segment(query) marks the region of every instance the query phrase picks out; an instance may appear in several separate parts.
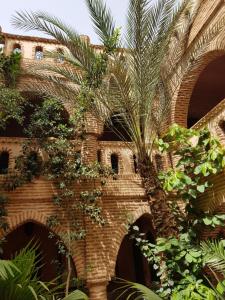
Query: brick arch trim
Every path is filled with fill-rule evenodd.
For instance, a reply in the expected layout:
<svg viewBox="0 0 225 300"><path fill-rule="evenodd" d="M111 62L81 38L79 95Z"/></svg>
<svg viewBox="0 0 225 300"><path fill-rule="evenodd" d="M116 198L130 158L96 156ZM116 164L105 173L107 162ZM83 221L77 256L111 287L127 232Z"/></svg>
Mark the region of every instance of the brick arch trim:
<svg viewBox="0 0 225 300"><path fill-rule="evenodd" d="M213 50L209 51L200 57L195 67L189 70L183 78L178 91L174 104L171 122L176 123L182 126L187 127L187 120L188 114L189 104L193 90L202 72L211 62L220 57L224 55L225 55L225 49L221 48L222 49Z"/></svg>
<svg viewBox="0 0 225 300"><path fill-rule="evenodd" d="M8 217L8 218L9 229L5 235L1 230L0 234L0 238L6 236L12 232L19 227L28 222L33 222L48 229L48 226L46 225L46 221L48 216L44 213L35 211L33 210L29 210L31 211L26 211L18 213L13 216ZM72 259L74 263L78 275L83 274L83 270L79 265L78 263L80 259L83 255L79 249L80 248L76 249L77 255L72 255ZM51 231L55 234L60 238L59 235L60 228L57 227L54 231L54 229L49 229Z"/></svg>
<svg viewBox="0 0 225 300"><path fill-rule="evenodd" d="M119 226L115 232L116 236L116 239L114 243L113 244L113 251L110 252L110 258L109 281L114 275L115 277L115 270L117 258L119 251L120 247L125 236L128 233L127 224L126 225L125 222ZM140 207L136 210L130 213L130 218L132 221L132 223L134 223L141 217L145 215L147 215L151 217L151 212L150 212L148 207L147 206L144 206Z"/></svg>

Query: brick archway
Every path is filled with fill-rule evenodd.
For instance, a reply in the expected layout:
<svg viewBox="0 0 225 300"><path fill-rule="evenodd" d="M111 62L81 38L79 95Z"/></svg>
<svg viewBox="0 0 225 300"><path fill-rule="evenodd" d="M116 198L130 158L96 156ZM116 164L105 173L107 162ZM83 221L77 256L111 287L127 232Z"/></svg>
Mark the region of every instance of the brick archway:
<svg viewBox="0 0 225 300"><path fill-rule="evenodd" d="M116 230L117 236L115 243L113 245L113 250L114 251L110 252L110 260L111 264L110 265L110 271L109 269L110 277L116 276L115 275L115 269L118 255L120 247L124 238L127 234L128 232L128 228L127 224L124 223L120 225L121 226ZM133 223L134 223L143 216L147 216L151 218L151 214L147 208L145 207L141 207L132 213L130 215L132 222Z"/></svg>
<svg viewBox="0 0 225 300"><path fill-rule="evenodd" d="M204 54L199 60L196 66L187 73L183 78L178 91L177 96L174 102L173 112L172 115L172 120L171 118L172 123L176 123L182 126L187 127L187 120L188 114L189 104L193 90L202 72L211 62L225 54L225 49L220 49L216 50L212 50Z"/></svg>
<svg viewBox="0 0 225 300"><path fill-rule="evenodd" d="M32 222L38 225L42 226L51 231L60 239L59 235L61 228L57 227L53 229L49 229L46 225L47 218L49 217L49 214L44 213L37 210L27 210L19 213L14 214L10 214L7 219L9 227L9 230L5 233L7 234L3 234L3 231L0 232L0 238L5 237L21 226L29 222ZM78 277L83 278L84 276L84 268L83 259L84 255L83 251L82 244L83 241L79 241L74 247L74 253L75 253L72 258L77 272Z"/></svg>

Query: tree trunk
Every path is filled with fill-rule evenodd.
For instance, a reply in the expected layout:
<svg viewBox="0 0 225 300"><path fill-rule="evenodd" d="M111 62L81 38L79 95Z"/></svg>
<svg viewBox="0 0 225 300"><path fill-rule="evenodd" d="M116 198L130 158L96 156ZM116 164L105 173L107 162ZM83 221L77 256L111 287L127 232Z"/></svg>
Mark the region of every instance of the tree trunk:
<svg viewBox="0 0 225 300"><path fill-rule="evenodd" d="M146 193L149 198L149 203L153 218L153 224L155 228L157 238L158 237L167 237L172 235L176 235L178 231L176 221L172 213L168 203L166 194L162 188L160 183L158 179L158 175L155 167L148 157L138 164L139 172L142 179L142 182L145 189Z"/></svg>

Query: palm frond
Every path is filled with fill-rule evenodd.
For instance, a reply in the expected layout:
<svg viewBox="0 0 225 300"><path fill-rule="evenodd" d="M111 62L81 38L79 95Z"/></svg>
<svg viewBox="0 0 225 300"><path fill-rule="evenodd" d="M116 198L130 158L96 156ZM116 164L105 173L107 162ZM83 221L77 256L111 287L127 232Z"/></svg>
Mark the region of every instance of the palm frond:
<svg viewBox="0 0 225 300"><path fill-rule="evenodd" d="M25 30L38 30L47 34L54 38L61 44L66 46L76 59L79 63L86 71L90 70L92 62L95 57L95 53L92 47L88 43L81 39L77 32L70 27L59 19L44 12L17 12L15 16L13 16L12 20L12 24L16 27Z"/></svg>
<svg viewBox="0 0 225 300"><path fill-rule="evenodd" d="M103 44L107 47L111 37L113 36L115 29L115 22L113 18L109 9L107 9L106 4L101 0L86 0L86 3L90 13L95 29L96 32Z"/></svg>
<svg viewBox="0 0 225 300"><path fill-rule="evenodd" d="M201 243L201 247L205 254L204 257L204 261L208 266L214 270L223 273L221 274L225 274L225 249L223 241L205 241Z"/></svg>
<svg viewBox="0 0 225 300"><path fill-rule="evenodd" d="M10 277L14 277L14 272L17 271L15 272L20 272L20 271L14 263L8 260L0 260L0 277L3 281L4 280L8 279L9 275Z"/></svg>
<svg viewBox="0 0 225 300"><path fill-rule="evenodd" d="M124 299L122 298L125 294L127 298L127 300L129 299L140 300L144 298L144 299L149 300L162 300L160 297L151 290L145 286L141 284L128 281L122 279L118 279L117 283L121 285L119 288L115 289L115 292L120 292L121 290L121 294L115 300Z"/></svg>

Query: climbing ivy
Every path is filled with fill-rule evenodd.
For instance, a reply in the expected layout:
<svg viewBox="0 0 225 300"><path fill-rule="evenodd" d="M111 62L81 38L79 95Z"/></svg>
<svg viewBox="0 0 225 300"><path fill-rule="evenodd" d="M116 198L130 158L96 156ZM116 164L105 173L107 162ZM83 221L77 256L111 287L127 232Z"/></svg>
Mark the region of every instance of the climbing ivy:
<svg viewBox="0 0 225 300"><path fill-rule="evenodd" d="M30 122L25 131L28 138L24 144L21 153L16 160L16 166L15 173L10 175L6 183L8 189L13 189L40 176L44 176L52 182L55 186L55 192L52 198L53 203L55 204L57 213L51 216L47 219L47 224L49 228L54 229L59 226L67 229L58 233L67 247L62 247L62 242L57 245L60 253L66 255L68 263L68 268L67 291L70 283L71 265L71 259L73 252L73 242L84 238L86 233L86 229L84 225L84 215L91 218L92 221L102 226L105 222L102 213L101 208L98 203L102 195L101 186L105 181L105 178L111 175L112 171L100 165L96 162L89 164L84 164L80 151L85 134L84 117L86 112L84 108L74 111L66 120L65 109L60 101L50 98L46 98L40 104L36 106L30 118ZM45 159L40 159L42 155ZM55 235L51 234L51 238Z"/></svg>
<svg viewBox="0 0 225 300"><path fill-rule="evenodd" d="M171 168L159 172L158 177L164 190L168 195L168 200L171 210L176 220L178 229L177 235L166 238L157 237L156 244L149 243L139 231L139 227L135 226L131 229L131 237L135 239L143 254L153 266L157 273L160 287L158 291L162 297L166 299L176 291L185 290L194 282L204 283L203 267L204 269L204 258L205 254L200 245L201 231L204 226L212 227L219 226L224 226L225 215L221 214L215 213L218 203L212 199L208 204L207 209L202 210L198 198L199 196L209 189L213 188L212 175L218 174L224 170L225 164L225 150L218 140L218 139L212 136L208 129L196 130L183 128L174 123L162 138L156 141L156 145L162 154L168 154L174 158L174 164Z"/></svg>
<svg viewBox="0 0 225 300"><path fill-rule="evenodd" d="M24 119L23 112L24 112L25 100L21 95L15 88L16 82L20 72L20 60L21 58L19 54L13 54L6 56L0 49L0 130L4 130L9 122L14 119L18 124L22 124ZM6 194L7 187L6 187L8 183L7 176L4 176L6 180L2 180L0 187L0 227L3 231L7 231L8 227L6 219L7 214L6 207L7 202L8 198Z"/></svg>

